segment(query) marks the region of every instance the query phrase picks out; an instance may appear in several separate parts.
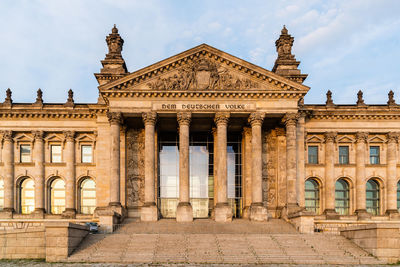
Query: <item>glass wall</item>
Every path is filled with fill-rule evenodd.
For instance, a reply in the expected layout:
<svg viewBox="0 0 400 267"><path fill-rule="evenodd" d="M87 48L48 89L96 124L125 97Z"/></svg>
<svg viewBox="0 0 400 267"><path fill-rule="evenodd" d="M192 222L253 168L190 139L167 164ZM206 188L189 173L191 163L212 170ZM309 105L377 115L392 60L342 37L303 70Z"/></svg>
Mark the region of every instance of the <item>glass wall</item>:
<svg viewBox="0 0 400 267"><path fill-rule="evenodd" d="M343 179L338 179L335 185L335 209L338 214L343 215L348 215L349 213L349 202L350 204L349 195L349 186L348 182Z"/></svg>

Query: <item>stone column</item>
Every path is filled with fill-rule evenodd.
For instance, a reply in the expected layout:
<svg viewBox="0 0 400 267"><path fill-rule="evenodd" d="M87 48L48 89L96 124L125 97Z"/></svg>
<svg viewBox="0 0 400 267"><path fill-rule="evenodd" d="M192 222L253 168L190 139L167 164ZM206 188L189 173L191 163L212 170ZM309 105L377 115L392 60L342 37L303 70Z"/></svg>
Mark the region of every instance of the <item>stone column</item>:
<svg viewBox="0 0 400 267"><path fill-rule="evenodd" d="M189 127L191 119L191 112L180 112L177 114L177 118L179 125L179 203L177 209L176 221L181 222L189 222L193 221L193 212L192 207L190 203L190 176L189 153Z"/></svg>
<svg viewBox="0 0 400 267"><path fill-rule="evenodd" d="M304 187L305 179L305 112L300 112L299 117L297 125L297 176L296 180L297 194L297 203L298 203L300 207L304 208L305 206L305 191Z"/></svg>
<svg viewBox="0 0 400 267"><path fill-rule="evenodd" d="M44 135L43 131L33 131L32 133L34 137L34 154L33 152L35 167L35 209L34 214L35 214L41 217L44 215L45 209L45 187L44 185L45 181L44 158L44 144L43 135Z"/></svg>
<svg viewBox="0 0 400 267"><path fill-rule="evenodd" d="M298 118L296 113L287 113L283 119L286 127L286 174L287 188L286 209L284 213L287 215L299 211L299 207L297 203L296 188L296 183L297 173L296 175L297 167L297 160L296 137L296 127Z"/></svg>
<svg viewBox="0 0 400 267"><path fill-rule="evenodd" d="M214 121L217 127L217 146L218 164L217 168L218 184L218 190L217 192L218 196L218 200L217 204L215 208L215 221L220 222L230 222L232 219L232 212L231 208L228 204L227 199L227 128L230 115L229 113L224 113L216 113Z"/></svg>
<svg viewBox="0 0 400 267"><path fill-rule="evenodd" d="M356 204L356 208L355 212L358 216L358 220L369 218L371 215L366 212L366 189L365 158L366 142L368 137L368 133L364 132L357 132L356 135Z"/></svg>
<svg viewBox="0 0 400 267"><path fill-rule="evenodd" d="M250 127L244 127L243 130L243 163L242 167L243 171L243 191L244 201L243 218L250 218L250 209L252 201L252 152L251 139L252 135Z"/></svg>
<svg viewBox="0 0 400 267"><path fill-rule="evenodd" d="M214 148L213 152L214 168L213 174L214 174L214 200L212 213L212 217L215 218L215 207L218 202L218 193L217 195L218 189L218 175L217 171L218 167L218 163L217 146L218 148L217 141L217 130L214 126L212 129L212 131L214 142L213 141Z"/></svg>
<svg viewBox="0 0 400 267"><path fill-rule="evenodd" d="M110 124L111 149L110 154L111 157L110 162L110 198L109 207L116 207L116 212L120 213L119 207L121 207L120 198L120 136L121 126L123 122L123 118L121 112L109 112L107 114Z"/></svg>
<svg viewBox="0 0 400 267"><path fill-rule="evenodd" d="M258 112L254 112L249 116L248 120L251 125L252 131L251 129L252 135L251 144L252 150L252 202L250 212L250 220L255 221L267 221L268 217L267 208L263 206L262 197L262 136L261 134L262 124L265 114Z"/></svg>
<svg viewBox="0 0 400 267"><path fill-rule="evenodd" d="M75 198L76 192L75 187L76 189L75 165L75 131L64 131L64 135L66 140L65 149L65 157L64 157L66 164L66 208L63 214L63 218L75 218L76 212L76 203Z"/></svg>
<svg viewBox="0 0 400 267"><path fill-rule="evenodd" d="M4 217L12 218L12 215L14 211L14 143L12 137L12 131L3 131L3 151L2 156L3 154L4 170L4 206L3 210L4 214Z"/></svg>
<svg viewBox="0 0 400 267"><path fill-rule="evenodd" d="M399 133L389 132L387 135L387 175L386 173L387 179L387 207L386 214L393 216L398 216L397 197L397 171L396 173L397 165L397 157L396 148L398 141L399 137Z"/></svg>
<svg viewBox="0 0 400 267"><path fill-rule="evenodd" d="M334 172L335 148L334 146L337 134L336 132L326 132L325 135L325 208L324 213L327 219L338 219L338 215L335 209L335 181Z"/></svg>
<svg viewBox="0 0 400 267"><path fill-rule="evenodd" d="M141 210L141 221L157 221L158 217L157 207L155 200L155 150L155 125L157 116L157 112L148 112L141 114L145 125L145 202Z"/></svg>

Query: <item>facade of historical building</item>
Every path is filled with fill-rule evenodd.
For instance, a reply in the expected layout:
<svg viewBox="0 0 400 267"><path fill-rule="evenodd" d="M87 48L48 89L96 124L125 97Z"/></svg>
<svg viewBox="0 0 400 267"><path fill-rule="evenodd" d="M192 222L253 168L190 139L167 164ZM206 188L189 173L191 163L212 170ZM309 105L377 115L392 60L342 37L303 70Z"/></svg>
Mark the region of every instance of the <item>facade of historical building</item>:
<svg viewBox="0 0 400 267"><path fill-rule="evenodd" d="M246 218L256 221L267 221L269 217L288 219L301 229L328 229L327 224L336 225L366 221L391 221L399 219L400 199L400 109L391 90L387 104L371 105L364 103L361 90L356 104L334 105L331 92L327 93L326 103L321 105L306 105L303 100L310 88L303 84L308 74L302 74L298 67L300 63L292 53L293 38L284 27L276 44L277 58L271 72L205 44L196 47L134 72L128 72L122 54L123 41L115 25L106 39L109 51L101 62L103 67L95 76L99 84L99 101L92 104L75 103L71 89L65 103L54 104L44 103L40 88L35 103L13 103L11 89L7 90L5 101L0 104L0 218L80 219L95 220L112 216L111 223L127 217L135 217L145 221L155 221L161 218L175 218L179 222L187 222L197 218L211 218L219 222L228 222L235 218Z"/></svg>

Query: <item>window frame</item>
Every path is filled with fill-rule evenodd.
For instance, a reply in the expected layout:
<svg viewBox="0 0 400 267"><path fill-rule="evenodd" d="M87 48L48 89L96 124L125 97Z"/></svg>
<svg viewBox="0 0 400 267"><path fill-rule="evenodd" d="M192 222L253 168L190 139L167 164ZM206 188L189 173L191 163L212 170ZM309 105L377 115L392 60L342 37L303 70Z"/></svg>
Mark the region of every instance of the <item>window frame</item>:
<svg viewBox="0 0 400 267"><path fill-rule="evenodd" d="M374 216L376 216L380 215L381 211L380 212L381 206L381 186L378 180L371 178L366 183L365 191L366 193L366 199L365 197L366 205L366 211ZM376 190L369 190L368 187L368 183L371 181L376 184L377 188ZM368 192L376 192L378 197L368 198ZM377 204L369 208L368 205L368 201L374 201L372 202Z"/></svg>
<svg viewBox="0 0 400 267"><path fill-rule="evenodd" d="M86 176L80 180L78 190L79 190L78 193L79 200L78 198L79 208L79 212L80 214L89 215L93 214L97 206L97 185L96 180L89 176ZM95 197L93 198L88 198L90 199L94 199L95 201L95 206L92 206L82 205L83 203L83 196L82 192L84 183L88 180L92 180L94 183L94 189L92 188L88 189L95 192ZM93 209L94 210L88 213L83 211L83 207L92 207Z"/></svg>
<svg viewBox="0 0 400 267"><path fill-rule="evenodd" d="M306 180L304 184L304 192L305 208L310 211L316 213L314 214L318 214L320 213L321 205L321 198L320 193L321 195L321 189L320 184L316 179L311 177L311 178L306 179ZM312 190L306 188L306 185L308 181L312 182L312 183L317 186ZM316 194L317 198L307 198L307 192L314 192L314 194L315 196ZM315 203L316 205L312 207L308 206L307 205L307 200L315 201Z"/></svg>
<svg viewBox="0 0 400 267"><path fill-rule="evenodd" d="M50 182L48 188L49 195L48 202L49 209L50 214L62 214L63 210L64 212L66 208L66 184L64 180L61 177L57 176L58 177L54 177ZM60 191L58 188L53 188L53 187L57 180L61 180L64 184L64 208L60 213L54 212L53 211L53 207L54 209L55 205L53 205L55 197L54 196L54 191L53 189ZM62 199L60 198L59 198L57 199Z"/></svg>
<svg viewBox="0 0 400 267"><path fill-rule="evenodd" d="M32 161L32 145L27 143L22 143L20 144L19 145L19 151L20 149L19 158L19 162L22 163L31 163ZM29 161L27 161L23 160L23 147L29 147ZM25 156L27 155L26 153Z"/></svg>
<svg viewBox="0 0 400 267"><path fill-rule="evenodd" d="M379 165L380 163L380 156L381 152L380 154L381 147L377 145L371 145L373 146L369 146L369 152L370 164L373 165ZM378 152L377 154L373 154L371 153L373 148L377 148L377 152ZM375 161L374 163L373 159L377 159L376 163Z"/></svg>
<svg viewBox="0 0 400 267"><path fill-rule="evenodd" d="M20 181L18 191L19 195L18 200L19 198L18 208L19 206L19 213L22 214L31 214L35 209L35 182L33 178L29 177L25 177ZM33 205L23 205L23 203L27 201L24 200L24 194L25 190L27 190L25 187L24 189L24 184L27 183L28 180L31 180L33 183L33 188L28 188L29 191L32 191L33 193L33 197L27 198L29 201L29 199L33 200ZM30 210L30 212L24 212L24 208L22 207L32 207Z"/></svg>
<svg viewBox="0 0 400 267"><path fill-rule="evenodd" d="M94 152L93 145L91 144L81 144L80 148L81 152L80 154L81 158L80 162L82 163L86 163L89 164L94 162ZM84 161L84 147L90 147L91 149L91 155L90 153L91 160L89 161Z"/></svg>
<svg viewBox="0 0 400 267"><path fill-rule="evenodd" d="M50 144L50 163L62 163L63 161L63 148L61 144L53 143L55 144ZM60 147L60 161L54 161L53 158L53 147Z"/></svg>
<svg viewBox="0 0 400 267"><path fill-rule="evenodd" d="M338 150L338 163L341 165L346 165L350 164L350 147L347 145L339 145ZM341 148L347 148L347 155L342 155L341 152ZM342 158L345 158L346 159L345 162L342 162Z"/></svg>
<svg viewBox="0 0 400 267"><path fill-rule="evenodd" d="M308 145L307 148L307 160L308 164L319 164L319 146L317 145ZM315 152L316 150L316 155L314 155L310 154L310 148L316 149ZM315 160L317 161L313 162L309 159L313 157L311 156L315 156Z"/></svg>
<svg viewBox="0 0 400 267"><path fill-rule="evenodd" d="M344 178L339 178L335 183L335 210L338 214L343 215L350 215L350 183ZM342 189L338 190L336 186L337 183L341 183L342 181L345 185L346 183L347 191L346 189ZM337 201L342 201L343 203L347 203L347 205L342 206L344 207L340 207L337 205ZM347 195L347 199L346 197L341 198L337 198L337 193L343 192L344 197L345 196ZM340 211L342 210L343 212Z"/></svg>

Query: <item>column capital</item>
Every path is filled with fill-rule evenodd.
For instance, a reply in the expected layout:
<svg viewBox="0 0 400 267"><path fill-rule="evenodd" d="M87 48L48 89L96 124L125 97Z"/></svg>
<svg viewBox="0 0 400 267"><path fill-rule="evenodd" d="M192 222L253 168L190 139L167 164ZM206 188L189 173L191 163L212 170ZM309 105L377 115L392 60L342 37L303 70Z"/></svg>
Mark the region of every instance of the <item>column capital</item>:
<svg viewBox="0 0 400 267"><path fill-rule="evenodd" d="M366 132L357 132L355 136L356 138L356 143L365 143L367 141L368 137L368 133Z"/></svg>
<svg viewBox="0 0 400 267"><path fill-rule="evenodd" d="M217 112L215 115L214 121L217 126L220 125L227 125L229 121L230 115L230 113L226 112Z"/></svg>
<svg viewBox="0 0 400 267"><path fill-rule="evenodd" d="M243 127L243 131L244 135L250 135L251 133L251 128L249 127Z"/></svg>
<svg viewBox="0 0 400 267"><path fill-rule="evenodd" d="M400 133L398 132L388 132L387 135L387 143L397 143L399 139Z"/></svg>
<svg viewBox="0 0 400 267"><path fill-rule="evenodd" d="M40 130L35 130L37 131L32 131L32 135L33 135L35 142L36 140L43 141L44 133L44 131Z"/></svg>
<svg viewBox="0 0 400 267"><path fill-rule="evenodd" d="M332 143L336 141L337 133L338 132L325 132L324 135L325 139L325 143Z"/></svg>
<svg viewBox="0 0 400 267"><path fill-rule="evenodd" d="M297 121L299 116L297 113L286 113L282 120L286 127L291 126L296 126Z"/></svg>
<svg viewBox="0 0 400 267"><path fill-rule="evenodd" d="M142 113L142 117L144 124L148 124L155 125L155 124L157 120L157 113L154 111L149 111L151 112L146 112Z"/></svg>
<svg viewBox="0 0 400 267"><path fill-rule="evenodd" d="M107 112L107 116L110 123L111 124L116 124L121 125L123 122L123 117L121 112Z"/></svg>
<svg viewBox="0 0 400 267"><path fill-rule="evenodd" d="M178 112L177 115L177 120L180 126L181 125L190 125L191 119L191 114L192 116L191 112Z"/></svg>
<svg viewBox="0 0 400 267"><path fill-rule="evenodd" d="M252 112L248 118L248 121L252 127L258 125L260 125L261 126L265 116L265 113L261 112Z"/></svg>
<svg viewBox="0 0 400 267"><path fill-rule="evenodd" d="M13 131L9 130L4 130L3 132L2 130L3 139L4 141L8 141L12 142L13 141L12 134L13 136Z"/></svg>
<svg viewBox="0 0 400 267"><path fill-rule="evenodd" d="M69 142L74 141L75 133L75 131L63 131L64 136L67 142Z"/></svg>

